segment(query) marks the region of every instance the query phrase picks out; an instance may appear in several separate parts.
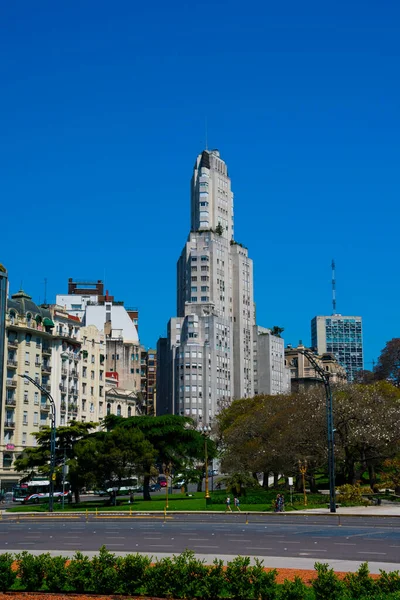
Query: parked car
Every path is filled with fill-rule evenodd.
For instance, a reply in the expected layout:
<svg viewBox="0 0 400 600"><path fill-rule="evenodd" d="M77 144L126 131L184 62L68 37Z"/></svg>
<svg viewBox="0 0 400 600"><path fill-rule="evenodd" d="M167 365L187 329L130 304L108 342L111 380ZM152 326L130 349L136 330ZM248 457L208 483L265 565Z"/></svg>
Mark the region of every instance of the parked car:
<svg viewBox="0 0 400 600"><path fill-rule="evenodd" d="M94 495L103 496L108 496L109 494L109 492L105 490L96 490L92 492Z"/></svg>
<svg viewBox="0 0 400 600"><path fill-rule="evenodd" d="M151 492L158 491L161 489L161 485L158 483L154 483L156 484L151 484L149 487L149 489Z"/></svg>

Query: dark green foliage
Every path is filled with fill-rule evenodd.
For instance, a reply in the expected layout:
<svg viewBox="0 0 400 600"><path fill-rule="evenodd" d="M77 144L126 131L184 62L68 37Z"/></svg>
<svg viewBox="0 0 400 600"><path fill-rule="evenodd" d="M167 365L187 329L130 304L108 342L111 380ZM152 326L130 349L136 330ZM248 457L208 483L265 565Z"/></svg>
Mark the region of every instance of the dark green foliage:
<svg viewBox="0 0 400 600"><path fill-rule="evenodd" d="M17 554L16 559L18 562L18 572L19 583L22 588L27 591L41 591L45 578L49 561L51 560L50 553L34 556L23 550L23 553Z"/></svg>
<svg viewBox="0 0 400 600"><path fill-rule="evenodd" d="M48 592L60 592L65 590L67 581L67 574L66 565L67 559L60 556L50 557L49 558L46 565L45 581L44 586Z"/></svg>
<svg viewBox="0 0 400 600"><path fill-rule="evenodd" d="M256 558L255 559L255 565L250 567L250 573L254 597L261 600L272 600L276 598L277 591L276 584L276 578L277 572L274 570L268 572L264 571L263 562Z"/></svg>
<svg viewBox="0 0 400 600"><path fill-rule="evenodd" d="M124 559L120 561L119 573L121 586L122 586L121 593L130 594L138 594L142 593L143 588L146 578L146 572L150 567L151 561L150 557L137 554L133 555L128 555L124 557Z"/></svg>
<svg viewBox="0 0 400 600"><path fill-rule="evenodd" d="M228 596L236 600L246 600L256 598L255 591L252 581L253 568L250 565L250 557L237 556L233 561L228 562L225 574L227 585Z"/></svg>
<svg viewBox="0 0 400 600"><path fill-rule="evenodd" d="M66 569L67 573L67 584L66 591L75 591L79 593L89 592L93 592L92 583L92 566L89 558L78 551L68 565Z"/></svg>
<svg viewBox="0 0 400 600"><path fill-rule="evenodd" d="M317 572L317 578L312 581L312 586L315 596L315 600L341 600L345 590L345 585L335 576L333 569L329 569L327 564L315 563L314 567Z"/></svg>
<svg viewBox="0 0 400 600"><path fill-rule="evenodd" d="M348 573L344 579L344 583L352 599L370 598L373 599L375 594L375 590L376 586L374 580L369 575L368 563L362 563L357 573Z"/></svg>
<svg viewBox="0 0 400 600"><path fill-rule="evenodd" d="M119 563L121 562L115 557L115 555L109 552L104 545L100 548L99 555L93 557L91 566L92 578L92 587L94 592L100 594L105 594L118 593L120 590Z"/></svg>
<svg viewBox="0 0 400 600"><path fill-rule="evenodd" d="M204 600L215 600L223 596L223 592L225 588L225 580L224 565L222 560L215 559L212 566L208 567L208 572L205 583L205 589Z"/></svg>
<svg viewBox="0 0 400 600"><path fill-rule="evenodd" d="M147 571L146 584L146 593L151 596L156 596L168 598L176 597L177 598L182 597L179 595L181 587L179 580L177 581L172 559L167 558L155 561L157 562Z"/></svg>
<svg viewBox="0 0 400 600"><path fill-rule="evenodd" d="M311 598L311 593L312 593L297 575L293 581L285 580L280 590L279 600L307 600L307 598Z"/></svg>
<svg viewBox="0 0 400 600"><path fill-rule="evenodd" d="M385 593L400 592L400 576L399 571L395 571L387 573L386 571L380 570L380 577L377 581L376 586L380 591Z"/></svg>
<svg viewBox="0 0 400 600"><path fill-rule="evenodd" d="M16 572L12 571L12 567L14 560L13 556L9 553L0 554L0 591L4 592L9 590L14 583L16 578Z"/></svg>

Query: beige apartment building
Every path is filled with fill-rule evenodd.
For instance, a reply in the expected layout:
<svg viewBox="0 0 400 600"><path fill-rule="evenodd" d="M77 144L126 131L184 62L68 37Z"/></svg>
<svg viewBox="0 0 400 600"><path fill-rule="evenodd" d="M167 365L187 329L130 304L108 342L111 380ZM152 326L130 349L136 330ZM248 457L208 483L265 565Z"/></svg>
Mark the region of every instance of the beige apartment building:
<svg viewBox="0 0 400 600"><path fill-rule="evenodd" d="M329 371L331 384L347 384L347 378L346 369L340 365L332 353L325 353L321 355L314 354L312 350L304 347L301 343L298 347L294 347L288 346L285 350L285 365L290 370L291 384L291 388L293 392L299 391L307 389L312 386L321 384L321 378L306 356L301 352L306 350L312 354L314 358L324 371Z"/></svg>

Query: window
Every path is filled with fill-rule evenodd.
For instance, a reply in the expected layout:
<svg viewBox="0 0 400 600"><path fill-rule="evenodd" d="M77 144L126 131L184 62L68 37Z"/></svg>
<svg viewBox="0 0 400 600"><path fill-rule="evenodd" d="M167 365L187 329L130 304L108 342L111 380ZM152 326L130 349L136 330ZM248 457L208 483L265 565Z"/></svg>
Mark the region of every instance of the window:
<svg viewBox="0 0 400 600"><path fill-rule="evenodd" d="M23 411L23 425L28 425L28 413L27 411Z"/></svg>
<svg viewBox="0 0 400 600"><path fill-rule="evenodd" d="M95 376L95 372L93 371L91 371L91 380L94 380Z"/></svg>
<svg viewBox="0 0 400 600"><path fill-rule="evenodd" d="M28 391L24 391L24 403L27 404L28 404L29 400L28 399Z"/></svg>
<svg viewBox="0 0 400 600"><path fill-rule="evenodd" d="M100 386L99 389L99 396L102 397L103 395L103 386Z"/></svg>
<svg viewBox="0 0 400 600"><path fill-rule="evenodd" d="M103 381L103 371L100 371L99 373L99 377L100 381Z"/></svg>
<svg viewBox="0 0 400 600"><path fill-rule="evenodd" d="M191 292L197 292L197 286L192 286L191 288Z"/></svg>
<svg viewBox="0 0 400 600"><path fill-rule="evenodd" d="M82 411L86 411L86 400L84 399L82 399Z"/></svg>
<svg viewBox="0 0 400 600"><path fill-rule="evenodd" d="M90 412L93 413L94 413L94 404L92 401L90 404Z"/></svg>
<svg viewBox="0 0 400 600"><path fill-rule="evenodd" d="M25 355L25 364L28 365L30 364L30 356L29 352L26 352Z"/></svg>
<svg viewBox="0 0 400 600"><path fill-rule="evenodd" d="M197 297L191 297L191 302L197 302Z"/></svg>
<svg viewBox="0 0 400 600"><path fill-rule="evenodd" d="M119 404L117 407L117 416L121 416L121 407Z"/></svg>
<svg viewBox="0 0 400 600"><path fill-rule="evenodd" d="M99 405L99 414L102 415L103 413L103 402L100 402Z"/></svg>
<svg viewBox="0 0 400 600"><path fill-rule="evenodd" d="M38 425L38 420L39 416L38 412L34 412L33 417L33 423L34 425Z"/></svg>
<svg viewBox="0 0 400 600"><path fill-rule="evenodd" d="M107 405L107 415L110 415L111 413L111 405L109 402Z"/></svg>
<svg viewBox="0 0 400 600"><path fill-rule="evenodd" d="M94 387L91 387L90 390L91 397L92 396L94 395Z"/></svg>
<svg viewBox="0 0 400 600"><path fill-rule="evenodd" d="M9 454L3 454L3 468L11 468L12 464L12 456Z"/></svg>
<svg viewBox="0 0 400 600"><path fill-rule="evenodd" d="M131 415L132 411L131 407L128 407L128 413L127 411L128 417L129 417L133 416Z"/></svg>
<svg viewBox="0 0 400 600"><path fill-rule="evenodd" d="M93 355L91 355L91 363L94 364L95 362L95 356ZM118 359L118 354L117 357Z"/></svg>
<svg viewBox="0 0 400 600"><path fill-rule="evenodd" d="M87 368L85 365L83 368L82 376L85 378L87 377Z"/></svg>
<svg viewBox="0 0 400 600"><path fill-rule="evenodd" d="M87 385L86 383L82 383L82 393L85 394L86 394L86 389Z"/></svg>
<svg viewBox="0 0 400 600"><path fill-rule="evenodd" d="M27 438L27 434L28 433L24 432L22 434L22 444L25 445L26 445Z"/></svg>

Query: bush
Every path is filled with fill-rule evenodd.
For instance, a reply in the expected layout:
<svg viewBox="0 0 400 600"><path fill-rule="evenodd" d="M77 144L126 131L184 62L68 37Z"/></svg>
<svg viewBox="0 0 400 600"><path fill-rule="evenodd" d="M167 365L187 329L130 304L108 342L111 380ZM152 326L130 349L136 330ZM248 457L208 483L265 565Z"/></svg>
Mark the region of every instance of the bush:
<svg viewBox="0 0 400 600"><path fill-rule="evenodd" d="M251 575L250 558L238 556L230 562L228 562L225 574L227 582L228 596L236 600L240 600L254 598L254 590L252 584Z"/></svg>
<svg viewBox="0 0 400 600"><path fill-rule="evenodd" d="M375 590L375 583L373 579L369 576L369 571L367 562L360 565L359 570L355 573L348 573L344 579L344 583L350 593L352 598L359 599L369 595L373 598Z"/></svg>
<svg viewBox="0 0 400 600"><path fill-rule="evenodd" d="M205 581L204 600L214 600L224 595L224 591L226 587L225 576L225 571L223 561L218 559L215 559L212 566L209 566L207 576Z"/></svg>
<svg viewBox="0 0 400 600"><path fill-rule="evenodd" d="M47 591L52 592L59 592L64 591L67 581L67 574L66 565L67 559L63 557L59 556L49 557L46 567L45 581L44 585Z"/></svg>
<svg viewBox="0 0 400 600"><path fill-rule="evenodd" d="M314 567L317 572L317 578L312 581L312 588L313 588L316 600L339 600L342 596L346 586L337 578L332 569L328 569L328 564L315 563Z"/></svg>
<svg viewBox="0 0 400 600"><path fill-rule="evenodd" d="M16 558L18 562L18 573L19 583L24 590L29 591L40 591L43 585L49 562L51 559L50 554L43 554L35 556L30 554L26 551L21 552L23 553L17 554Z"/></svg>
<svg viewBox="0 0 400 600"><path fill-rule="evenodd" d="M386 571L380 570L380 577L377 581L376 586L381 592L386 593L400 592L400 576L399 571L396 571L388 573Z"/></svg>
<svg viewBox="0 0 400 600"><path fill-rule="evenodd" d="M362 496L362 492L361 488L359 484L352 485L346 484L337 488L336 491L339 496L338 501L343 504L350 503L363 504L364 500Z"/></svg>
<svg viewBox="0 0 400 600"><path fill-rule="evenodd" d="M4 592L8 591L15 582L16 578L16 572L12 568L14 560L13 556L9 553L0 554L0 591Z"/></svg>
<svg viewBox="0 0 400 600"><path fill-rule="evenodd" d="M119 570L120 568L121 593L130 594L138 594L143 593L143 589L146 579L146 573L151 564L151 558L147 556L143 556L138 554L133 555L126 555L120 562Z"/></svg>
<svg viewBox="0 0 400 600"><path fill-rule="evenodd" d="M92 565L89 558L78 551L70 562L66 567L67 579L66 591L82 593L87 592L93 592L92 581Z"/></svg>
<svg viewBox="0 0 400 600"><path fill-rule="evenodd" d="M104 594L119 593L121 587L119 574L120 560L116 559L115 555L109 552L104 545L100 549L98 556L94 556L91 562L91 572L92 578L91 587L95 593Z"/></svg>
<svg viewBox="0 0 400 600"><path fill-rule="evenodd" d="M310 595L309 590L302 580L296 575L294 581L285 580L280 590L279 600L306 600Z"/></svg>

